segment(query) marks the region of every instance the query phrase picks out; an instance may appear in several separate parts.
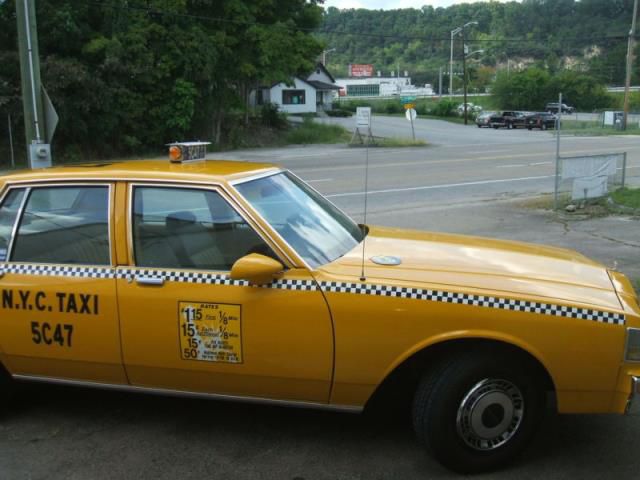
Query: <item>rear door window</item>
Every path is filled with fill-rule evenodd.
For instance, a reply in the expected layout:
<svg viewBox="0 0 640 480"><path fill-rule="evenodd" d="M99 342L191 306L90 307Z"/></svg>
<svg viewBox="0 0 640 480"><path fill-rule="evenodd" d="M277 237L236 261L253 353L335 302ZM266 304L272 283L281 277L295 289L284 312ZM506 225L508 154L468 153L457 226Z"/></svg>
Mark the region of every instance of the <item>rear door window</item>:
<svg viewBox="0 0 640 480"><path fill-rule="evenodd" d="M19 262L98 265L110 265L109 227L108 223L109 201L109 186L70 186L68 187L41 187L31 189L18 228L14 244L11 260Z"/></svg>

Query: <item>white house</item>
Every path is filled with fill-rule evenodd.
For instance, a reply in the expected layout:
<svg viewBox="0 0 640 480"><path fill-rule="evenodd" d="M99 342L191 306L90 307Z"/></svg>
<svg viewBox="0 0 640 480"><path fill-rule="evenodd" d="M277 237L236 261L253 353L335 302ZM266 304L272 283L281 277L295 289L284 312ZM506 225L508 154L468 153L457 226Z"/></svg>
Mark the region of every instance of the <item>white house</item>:
<svg viewBox="0 0 640 480"><path fill-rule="evenodd" d="M272 103L278 105L280 111L288 113L315 113L320 109L330 109L334 95L333 92L340 90L333 78L323 65L319 63L314 71L305 79L294 77L288 86L285 82L275 84L270 87L263 87L251 93L250 100L252 105L261 105L265 103Z"/></svg>

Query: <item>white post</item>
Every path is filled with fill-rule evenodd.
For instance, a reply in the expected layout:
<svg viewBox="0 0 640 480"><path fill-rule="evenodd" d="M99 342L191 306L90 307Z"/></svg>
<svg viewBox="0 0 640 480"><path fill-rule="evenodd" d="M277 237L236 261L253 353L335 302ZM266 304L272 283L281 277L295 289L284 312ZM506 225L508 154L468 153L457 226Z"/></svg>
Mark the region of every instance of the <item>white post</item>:
<svg viewBox="0 0 640 480"><path fill-rule="evenodd" d="M558 113L558 117L556 125L556 160L555 177L554 200L554 210L558 209L559 184L560 172L560 136L561 126L562 104L562 93L559 94Z"/></svg>

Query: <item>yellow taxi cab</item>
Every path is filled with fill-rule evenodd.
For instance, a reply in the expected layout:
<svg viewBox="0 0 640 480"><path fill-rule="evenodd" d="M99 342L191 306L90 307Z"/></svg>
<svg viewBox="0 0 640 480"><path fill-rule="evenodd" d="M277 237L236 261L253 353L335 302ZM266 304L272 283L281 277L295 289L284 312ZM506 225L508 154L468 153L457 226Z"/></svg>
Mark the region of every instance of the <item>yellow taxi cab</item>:
<svg viewBox="0 0 640 480"><path fill-rule="evenodd" d="M270 403L357 412L385 393L411 392L413 423L418 437L444 466L464 473L493 469L513 459L529 442L549 402L561 413L629 413L640 409L640 307L630 282L622 275L570 250L507 241L359 225L293 174L274 165L223 161L164 161L156 160L56 167L0 176L0 369L0 392L5 400L15 383L30 381ZM179 160L181 145L171 152Z"/></svg>

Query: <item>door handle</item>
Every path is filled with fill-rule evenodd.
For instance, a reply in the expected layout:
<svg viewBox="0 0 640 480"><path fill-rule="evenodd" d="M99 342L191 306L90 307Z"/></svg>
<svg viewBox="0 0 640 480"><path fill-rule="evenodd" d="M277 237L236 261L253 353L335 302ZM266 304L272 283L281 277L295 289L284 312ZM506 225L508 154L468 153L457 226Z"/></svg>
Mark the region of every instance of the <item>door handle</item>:
<svg viewBox="0 0 640 480"><path fill-rule="evenodd" d="M154 277L136 276L135 279L136 283L140 285L158 286L162 286L164 283L164 278Z"/></svg>

